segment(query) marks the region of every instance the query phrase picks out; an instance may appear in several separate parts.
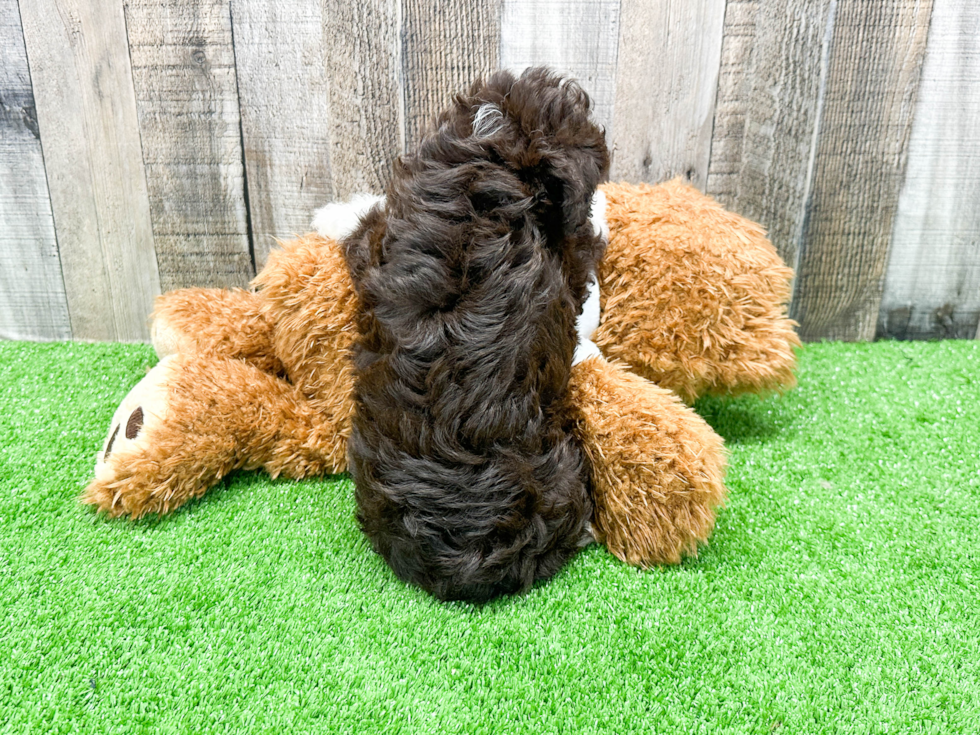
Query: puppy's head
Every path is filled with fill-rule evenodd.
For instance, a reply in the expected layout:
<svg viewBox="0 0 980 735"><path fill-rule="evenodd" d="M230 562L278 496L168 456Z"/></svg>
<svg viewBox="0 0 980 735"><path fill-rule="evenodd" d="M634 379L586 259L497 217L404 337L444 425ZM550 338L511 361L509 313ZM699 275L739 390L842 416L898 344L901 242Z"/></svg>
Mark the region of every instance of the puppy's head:
<svg viewBox="0 0 980 735"><path fill-rule="evenodd" d="M608 176L609 158L603 130L590 119L590 98L577 83L540 67L533 67L516 76L508 71L497 72L487 79L475 82L467 92L457 96L452 106L438 118L437 131L451 131L457 140L465 138L485 150L488 159L504 166L519 177L544 211L551 210L544 219L561 222L564 234L570 234L588 220L592 197L597 186ZM445 138L435 135L422 143L422 155L427 145L436 145Z"/></svg>

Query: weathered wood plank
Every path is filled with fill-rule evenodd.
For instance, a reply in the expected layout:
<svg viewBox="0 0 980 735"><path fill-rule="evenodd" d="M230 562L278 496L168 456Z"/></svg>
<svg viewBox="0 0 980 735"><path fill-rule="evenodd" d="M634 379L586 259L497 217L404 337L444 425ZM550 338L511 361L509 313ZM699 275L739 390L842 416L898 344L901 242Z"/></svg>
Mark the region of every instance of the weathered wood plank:
<svg viewBox="0 0 980 735"><path fill-rule="evenodd" d="M20 5L50 194L74 338L100 340L144 340L149 337L146 321L159 285L123 11L120 2L91 2L80 0L23 0Z"/></svg>
<svg viewBox="0 0 980 735"><path fill-rule="evenodd" d="M980 44L980 6L973 0L935 0L910 141L907 170L896 217L878 324L878 336L904 339L975 338L980 320Z"/></svg>
<svg viewBox="0 0 980 735"><path fill-rule="evenodd" d="M327 40L324 50L330 99L330 158L335 198L346 198L355 192L382 192L388 180L392 161L404 149L403 102L399 80L401 58L400 31L400 0L365 0L361 3L342 0L323 0L324 36Z"/></svg>
<svg viewBox="0 0 980 735"><path fill-rule="evenodd" d="M244 286L254 274L248 239L238 99L228 0L124 0L150 206L162 287L166 290L191 286Z"/></svg>
<svg viewBox="0 0 980 735"><path fill-rule="evenodd" d="M333 191L330 164L330 125L328 88L325 70L323 17L320 0L232 0L232 24L248 188L248 206L256 267L262 268L276 239L308 231L314 210L332 199Z"/></svg>
<svg viewBox="0 0 980 735"><path fill-rule="evenodd" d="M436 115L448 105L455 93L466 89L474 79L488 75L499 67L501 0L478 2L471 0L457 0L436 4L423 0L404 0L402 10L402 66L404 97L406 147L410 150L415 147Z"/></svg>
<svg viewBox="0 0 980 735"><path fill-rule="evenodd" d="M725 0L622 0L615 100L614 150L612 178L636 181L656 182L682 175L703 191L706 186L725 12Z"/></svg>
<svg viewBox="0 0 980 735"><path fill-rule="evenodd" d="M575 78L593 99L595 120L604 127L610 141L614 123L613 114L617 57L619 37L620 0L502 0L500 32L500 67L518 72L530 66L544 65Z"/></svg>
<svg viewBox="0 0 980 735"><path fill-rule="evenodd" d="M726 10L722 56L706 191L729 208L763 224L784 261L795 266L802 228L810 178L810 166L815 150L820 97L832 35L835 0L729 0Z"/></svg>
<svg viewBox="0 0 980 735"><path fill-rule="evenodd" d="M791 313L801 324L802 339L868 340L874 337L892 229L905 170L912 117L925 49L932 1L910 3L892 0L881 3L848 2L838 4L818 141Z"/></svg>
<svg viewBox="0 0 980 735"><path fill-rule="evenodd" d="M70 339L71 327L46 178L22 28L17 0L0 0L0 339Z"/></svg>

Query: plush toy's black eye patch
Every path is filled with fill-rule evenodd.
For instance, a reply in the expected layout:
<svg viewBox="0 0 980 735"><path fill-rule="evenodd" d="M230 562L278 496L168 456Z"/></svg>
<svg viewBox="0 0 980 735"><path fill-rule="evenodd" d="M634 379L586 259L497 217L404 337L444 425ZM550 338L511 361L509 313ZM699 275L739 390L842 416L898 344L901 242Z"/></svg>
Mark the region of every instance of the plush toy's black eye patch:
<svg viewBox="0 0 980 735"><path fill-rule="evenodd" d="M130 416L126 426L125 435L127 439L135 439L138 433L143 424L144 419L143 412L141 407L137 407Z"/></svg>
<svg viewBox="0 0 980 735"><path fill-rule="evenodd" d="M115 440L118 434L120 426L118 424L114 430L110 438L104 453L103 460L107 459L110 454Z"/></svg>

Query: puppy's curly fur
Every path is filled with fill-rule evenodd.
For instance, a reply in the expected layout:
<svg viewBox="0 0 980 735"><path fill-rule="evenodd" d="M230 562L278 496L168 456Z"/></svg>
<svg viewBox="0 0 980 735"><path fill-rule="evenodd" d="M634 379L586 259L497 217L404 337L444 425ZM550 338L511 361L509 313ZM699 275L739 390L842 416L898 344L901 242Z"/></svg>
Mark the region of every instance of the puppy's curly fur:
<svg viewBox="0 0 980 735"><path fill-rule="evenodd" d="M518 77L501 71L458 97L414 153L396 163L384 213L378 206L344 244L360 304L355 358L355 412L349 450L360 524L373 545L399 576L443 599L485 600L500 594L524 592L537 580L549 578L588 540L592 508L587 489L588 471L571 430L574 418L568 383L576 338L575 323L604 245L589 221L591 197L609 168L603 132L589 120L589 98L577 84L534 68Z"/></svg>

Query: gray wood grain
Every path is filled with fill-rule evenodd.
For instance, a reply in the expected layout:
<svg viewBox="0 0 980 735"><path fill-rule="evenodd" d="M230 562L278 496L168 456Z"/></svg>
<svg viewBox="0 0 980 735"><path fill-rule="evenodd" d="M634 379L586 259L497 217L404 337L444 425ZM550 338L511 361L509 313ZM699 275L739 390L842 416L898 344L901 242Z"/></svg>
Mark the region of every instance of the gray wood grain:
<svg viewBox="0 0 980 735"><path fill-rule="evenodd" d="M126 16L146 174L161 283L164 290L193 286L245 286L254 273L248 238L238 99L228 0L125 0Z"/></svg>
<svg viewBox="0 0 980 735"><path fill-rule="evenodd" d="M933 14L909 147L908 163L896 217L878 324L878 336L904 339L975 338L980 320L980 44L980 6L972 0L934 0Z"/></svg>
<svg viewBox="0 0 980 735"><path fill-rule="evenodd" d="M0 339L70 339L71 331L66 294L56 240L24 39L17 0L0 0Z"/></svg>
<svg viewBox="0 0 980 735"><path fill-rule="evenodd" d="M801 323L800 334L803 339L869 340L874 336L881 298L889 243L905 169L912 118L925 49L932 1L839 4L836 13L833 42L816 153L791 313Z"/></svg>
<svg viewBox="0 0 980 735"><path fill-rule="evenodd" d="M450 103L453 94L465 90L474 79L488 75L499 67L501 0L454 0L437 4L421 0L402 0L402 66L405 121L405 139L407 150L413 149L438 113Z"/></svg>
<svg viewBox="0 0 980 735"><path fill-rule="evenodd" d="M502 0L500 66L518 72L530 66L544 65L574 77L593 98L595 120L605 128L610 141L614 125L613 112L620 27L620 0Z"/></svg>
<svg viewBox="0 0 980 735"><path fill-rule="evenodd" d="M333 189L330 165L330 125L328 83L325 70L323 17L320 0L232 0L232 23L248 190L248 206L256 267L262 268L276 239L308 232L314 210L332 199Z"/></svg>
<svg viewBox="0 0 980 735"><path fill-rule="evenodd" d="M614 151L612 178L634 181L658 182L675 176L683 176L703 191L706 186L725 12L725 0L622 0L615 100L615 121L612 139Z"/></svg>
<svg viewBox="0 0 980 735"><path fill-rule="evenodd" d="M726 10L723 47L706 192L717 198L722 204L762 224L785 262L796 265L815 148L821 97L833 27L835 0L729 0Z"/></svg>
<svg viewBox="0 0 980 735"><path fill-rule="evenodd" d="M400 20L400 0L366 0L360 3L343 0L323 0L326 71L329 82L330 118L330 158L335 197L344 198L359 192L379 193L384 190L394 158L404 150L404 108L399 76L401 67Z"/></svg>
<svg viewBox="0 0 980 735"><path fill-rule="evenodd" d="M149 337L146 321L159 286L123 11L118 2L89 2L81 0L22 0L20 6L46 169L73 333L76 339L107 340L144 340Z"/></svg>

